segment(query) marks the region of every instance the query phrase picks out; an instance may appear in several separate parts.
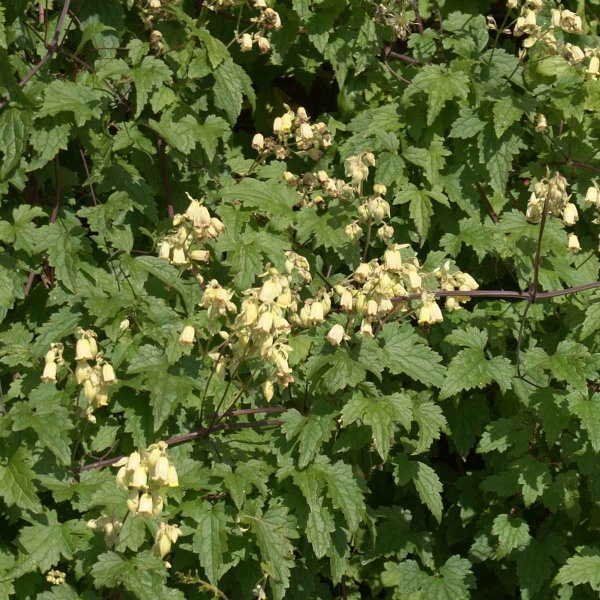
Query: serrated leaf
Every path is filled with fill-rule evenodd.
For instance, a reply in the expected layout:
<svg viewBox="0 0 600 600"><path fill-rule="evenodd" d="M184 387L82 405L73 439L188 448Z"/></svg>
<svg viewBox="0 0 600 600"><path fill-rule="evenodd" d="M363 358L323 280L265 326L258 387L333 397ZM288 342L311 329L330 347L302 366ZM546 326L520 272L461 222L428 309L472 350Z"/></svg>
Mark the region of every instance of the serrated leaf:
<svg viewBox="0 0 600 600"><path fill-rule="evenodd" d="M429 386L442 387L444 382L445 368L441 365L442 357L428 347L426 340L417 335L412 327L395 323L391 323L384 326L379 336L384 342L384 349L386 360L386 366L392 374L404 374Z"/></svg>
<svg viewBox="0 0 600 600"><path fill-rule="evenodd" d="M73 117L77 125L82 127L88 120L100 118L101 112L100 104L106 93L100 90L91 88L81 83L75 83L70 81L54 80L44 88L44 99L39 116L54 116L64 112L73 113Z"/></svg>
<svg viewBox="0 0 600 600"><path fill-rule="evenodd" d="M253 107L256 99L252 86L252 81L242 67L230 60L226 60L220 64L214 73L216 83L213 89L215 105L224 110L228 117L231 124L234 125L242 109L243 94L246 96Z"/></svg>
<svg viewBox="0 0 600 600"><path fill-rule="evenodd" d="M553 584L567 584L580 585L589 583L595 591L600 589L600 554L595 552L582 556L574 556L568 559L565 565L562 566L554 580Z"/></svg>
<svg viewBox="0 0 600 600"><path fill-rule="evenodd" d="M34 471L29 467L26 461L27 455L27 451L22 447L17 449L11 457L7 461L6 465L0 465L0 493L8 507L15 505L22 509L29 510L36 512L41 512L42 506L37 495L35 484L33 482L35 475Z"/></svg>
<svg viewBox="0 0 600 600"><path fill-rule="evenodd" d="M587 432L591 445L596 452L600 452L600 394L596 394L590 399L584 399L570 406L570 411L580 419L581 427Z"/></svg>
<svg viewBox="0 0 600 600"><path fill-rule="evenodd" d="M209 580L216 586L222 574L223 566L223 554L227 548L227 531L225 526L226 520L222 507L216 506L211 507L208 503L204 503L204 511L198 519L198 526L194 535L193 540L194 551L198 554L200 563L204 569Z"/></svg>
<svg viewBox="0 0 600 600"><path fill-rule="evenodd" d="M411 95L418 91L423 92L427 99L428 110L427 113L427 125L431 126L435 119L439 114L446 103L450 100L457 98L466 101L469 88L469 78L465 73L459 72L452 72L444 65L434 65L430 64L422 67L413 79L412 83L407 89L407 94Z"/></svg>
<svg viewBox="0 0 600 600"><path fill-rule="evenodd" d="M140 65L131 70L131 76L136 88L136 107L135 118L138 118L148 101L151 90L159 88L171 79L171 71L165 62L153 56L145 56Z"/></svg>
<svg viewBox="0 0 600 600"><path fill-rule="evenodd" d="M15 566L10 572L10 576L16 579L26 573L38 570L44 573L59 562L61 556L70 560L73 556L76 541L71 529L70 523L58 523L56 512L50 511L31 525L21 528L19 536L19 544L23 552L19 557Z"/></svg>
<svg viewBox="0 0 600 600"><path fill-rule="evenodd" d="M492 527L492 534L499 537L498 543L497 556L499 559L504 557L511 553L514 549L522 547L527 545L531 538L529 531L529 526L523 519L511 516L507 514L500 514L494 519Z"/></svg>
<svg viewBox="0 0 600 600"><path fill-rule="evenodd" d="M31 114L27 111L23 111L13 108L5 108L0 115L0 138L1 148L4 155L2 163L0 167L0 180L6 180L12 172L19 164L23 153L25 149L31 123Z"/></svg>

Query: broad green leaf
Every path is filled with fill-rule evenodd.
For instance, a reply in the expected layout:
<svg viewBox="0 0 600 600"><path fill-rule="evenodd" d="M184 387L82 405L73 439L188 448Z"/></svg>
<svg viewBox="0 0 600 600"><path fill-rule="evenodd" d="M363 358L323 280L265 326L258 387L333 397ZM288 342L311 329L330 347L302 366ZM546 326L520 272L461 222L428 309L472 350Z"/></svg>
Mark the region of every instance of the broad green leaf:
<svg viewBox="0 0 600 600"><path fill-rule="evenodd" d="M514 549L526 546L531 539L528 525L523 519L505 514L500 514L494 520L492 528L492 534L498 537L497 557L500 559L511 553Z"/></svg>
<svg viewBox="0 0 600 600"><path fill-rule="evenodd" d="M15 505L20 508L33 511L37 513L42 511L42 506L36 492L36 487L33 481L35 474L27 462L27 451L22 447L17 449L9 459L5 465L0 464L0 493L8 507Z"/></svg>

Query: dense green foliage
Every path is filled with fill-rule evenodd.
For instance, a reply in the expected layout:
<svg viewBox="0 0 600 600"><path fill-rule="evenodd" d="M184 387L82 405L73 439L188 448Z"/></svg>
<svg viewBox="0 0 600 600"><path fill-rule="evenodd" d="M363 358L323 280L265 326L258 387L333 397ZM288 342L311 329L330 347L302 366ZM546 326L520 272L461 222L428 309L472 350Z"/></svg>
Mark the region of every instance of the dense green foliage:
<svg viewBox="0 0 600 600"><path fill-rule="evenodd" d="M174 0L0 0L0 508L0 598L83 599L115 598L334 599L458 600L467 598L596 599L600 590L600 297L599 272L600 81L598 77L600 1L429 0L374 3L367 0L218 1Z"/></svg>

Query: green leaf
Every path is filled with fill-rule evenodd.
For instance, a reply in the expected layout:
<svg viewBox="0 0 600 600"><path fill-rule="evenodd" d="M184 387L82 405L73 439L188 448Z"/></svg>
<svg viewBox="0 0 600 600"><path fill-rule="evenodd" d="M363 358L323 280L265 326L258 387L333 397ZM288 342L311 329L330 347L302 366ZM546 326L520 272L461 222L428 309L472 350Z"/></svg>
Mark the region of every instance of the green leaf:
<svg viewBox="0 0 600 600"><path fill-rule="evenodd" d="M503 197L506 192L506 188L514 157L525 145L523 141L513 131L507 132L498 140L494 132L492 136L491 125L489 125L478 135L478 143L480 151L480 162L486 165L491 179L491 186L495 193Z"/></svg>
<svg viewBox="0 0 600 600"><path fill-rule="evenodd" d="M29 112L11 108L5 108L0 115L0 136L1 148L4 155L0 171L0 180L6 180L14 169L20 164L21 157L25 149L31 123L31 116Z"/></svg>
<svg viewBox="0 0 600 600"><path fill-rule="evenodd" d="M178 270L166 261L153 256L140 256L135 258L135 263L140 266L146 271L170 287L176 290L181 296L189 312L192 308L192 299L188 289L180 277Z"/></svg>
<svg viewBox="0 0 600 600"><path fill-rule="evenodd" d="M600 452L600 394L596 394L590 399L583 399L579 402L572 404L569 409L571 413L578 417L581 423L581 427L586 431L591 444L595 452Z"/></svg>
<svg viewBox="0 0 600 600"><path fill-rule="evenodd" d="M554 580L553 584L567 584L580 585L589 583L595 591L600 590L600 554L590 552L583 556L574 556L568 559L565 565L562 566Z"/></svg>
<svg viewBox="0 0 600 600"><path fill-rule="evenodd" d="M335 507L342 511L351 531L355 532L363 518L365 507L363 498L363 494L356 481L353 475L351 466L341 461L339 461L334 464L315 464L314 467L325 480L327 487L327 494Z"/></svg>
<svg viewBox="0 0 600 600"><path fill-rule="evenodd" d="M428 450L434 440L440 439L440 432L446 429L447 423L440 407L432 402L427 401L423 402L413 402L413 417L419 428L419 436L413 454L418 454Z"/></svg>
<svg viewBox="0 0 600 600"><path fill-rule="evenodd" d="M441 522L443 509L442 498L443 487L437 473L429 466L419 461L410 461L406 455L400 455L394 458L395 467L394 472L396 480L400 485L404 485L410 481L412 481L421 500L429 509L439 523Z"/></svg>
<svg viewBox="0 0 600 600"><path fill-rule="evenodd" d="M81 83L61 80L55 80L45 87L43 103L39 116L55 116L61 113L71 112L76 123L80 128L91 119L98 119L101 115L100 101L105 97L105 92L98 89L93 89Z"/></svg>
<svg viewBox="0 0 600 600"><path fill-rule="evenodd" d="M498 537L497 558L501 559L510 554L513 550L527 545L531 539L529 531L529 525L521 518L512 517L507 514L500 514L494 519L492 527L492 534Z"/></svg>
<svg viewBox="0 0 600 600"><path fill-rule="evenodd" d="M298 436L299 446L299 452L298 465L301 470L310 463L320 451L322 444L328 441L336 427L333 414L319 415L314 414L304 417L294 409L290 409L280 417L283 422L282 430L288 440Z"/></svg>
<svg viewBox="0 0 600 600"><path fill-rule="evenodd" d="M466 107L461 107L459 117L453 122L450 134L451 137L461 139L468 139L473 137L479 133L485 126L485 122L481 120L479 116L472 108Z"/></svg>
<svg viewBox="0 0 600 600"><path fill-rule="evenodd" d="M230 60L226 60L220 64L214 73L216 83L213 89L215 105L224 110L228 117L231 124L235 123L241 111L243 99L243 95L246 95L251 105L254 107L256 99L252 86L252 81L243 68Z"/></svg>
<svg viewBox="0 0 600 600"><path fill-rule="evenodd" d="M452 360L448 368L447 375L441 390L440 398L444 399L459 393L464 390L469 390L475 388L482 388L495 380L503 390L511 389L512 385L512 378L514 374L514 368L508 359L504 357L493 357L490 361L486 358L483 349L488 337L477 338L477 330L470 328L464 333L454 333L448 336L447 340L468 347L460 351ZM472 343L467 339L471 337Z"/></svg>
<svg viewBox="0 0 600 600"><path fill-rule="evenodd" d="M165 62L153 56L146 56L138 67L131 70L131 76L136 88L136 107L135 118L138 118L148 101L150 93L153 89L158 89L171 80L171 71Z"/></svg>
<svg viewBox="0 0 600 600"><path fill-rule="evenodd" d="M494 125L496 136L499 140L505 132L516 122L520 119L523 114L523 110L515 106L512 98L509 96L493 104Z"/></svg>
<svg viewBox="0 0 600 600"><path fill-rule="evenodd" d="M469 87L469 77L464 73L451 71L444 65L430 65L422 66L414 78L406 93L410 96L418 92L424 93L427 99L427 125L430 127L448 101L457 98L463 101L467 99Z"/></svg>
<svg viewBox="0 0 600 600"><path fill-rule="evenodd" d="M227 549L227 539L226 518L223 511L223 507L218 505L212 506L205 502L202 513L198 519L198 526L193 538L193 545L194 551L198 554L201 565L210 581L216 586L223 572L223 554Z"/></svg>
<svg viewBox="0 0 600 600"><path fill-rule="evenodd" d="M0 465L0 493L8 507L15 505L23 509L33 511L37 513L42 511L42 506L36 492L36 488L33 480L35 476L34 472L27 463L27 452L24 447L19 447L10 457L5 465Z"/></svg>
<svg viewBox="0 0 600 600"><path fill-rule="evenodd" d="M422 168L427 179L432 186L436 186L442 183L440 172L444 167L446 162L445 157L450 156L452 152L444 146L443 140L440 136L434 135L428 148L424 148L413 146L405 149L402 155L402 158ZM447 200L444 201L445 197L439 190L435 194L427 193L427 195L447 205ZM413 190L411 200L417 189L413 184L409 184L409 190ZM400 193L398 197L403 196Z"/></svg>
<svg viewBox="0 0 600 600"><path fill-rule="evenodd" d="M296 531L297 525L294 517L288 513L287 506L272 506L264 514L250 515L243 515L256 537L256 541L264 561L268 562L277 583L286 590L289 586L291 568L293 564L293 546L290 540L299 536Z"/></svg>
<svg viewBox="0 0 600 600"><path fill-rule="evenodd" d="M272 180L266 182L245 177L239 184L226 186L219 191L220 197L225 200L233 200L241 202L243 206L252 208L268 217L277 229L283 229L291 225L294 219L294 213L291 208L300 202L300 198L297 193L285 185Z"/></svg>
<svg viewBox="0 0 600 600"><path fill-rule="evenodd" d="M38 570L44 573L59 562L61 556L69 560L73 557L76 545L76 540L72 530L72 522L58 523L56 512L48 511L45 515L31 525L22 527L19 534L19 544L22 550L15 566L10 572L10 576L16 579L24 574Z"/></svg>
<svg viewBox="0 0 600 600"><path fill-rule="evenodd" d="M359 394L355 394L342 410L343 422L345 426L360 420L371 428L375 446L383 460L386 460L393 442L396 421L400 421L405 428L409 430L412 417L412 404L407 396L399 393L389 397L379 398L369 398Z"/></svg>
<svg viewBox="0 0 600 600"><path fill-rule="evenodd" d="M50 348L50 344L61 341L66 336L74 333L76 328L80 321L82 314L71 307L66 306L53 313L49 320L41 327L37 330L38 334L34 346L34 353L37 358L41 358Z"/></svg>
<svg viewBox="0 0 600 600"><path fill-rule="evenodd" d="M442 357L428 347L426 340L419 336L411 326L394 323L389 323L384 326L379 336L384 341L385 365L393 375L404 374L413 379L429 386L442 387L446 370L441 364Z"/></svg>

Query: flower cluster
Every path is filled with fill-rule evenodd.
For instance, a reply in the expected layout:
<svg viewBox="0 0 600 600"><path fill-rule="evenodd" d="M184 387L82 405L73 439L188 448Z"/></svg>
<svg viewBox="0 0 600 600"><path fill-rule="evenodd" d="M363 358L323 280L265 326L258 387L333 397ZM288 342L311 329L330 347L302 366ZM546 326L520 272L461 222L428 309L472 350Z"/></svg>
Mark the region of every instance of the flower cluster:
<svg viewBox="0 0 600 600"><path fill-rule="evenodd" d="M56 383L57 365L61 365L64 364L63 354L64 348L63 343L51 343L51 349L45 354L45 364L41 380L47 382Z"/></svg>
<svg viewBox="0 0 600 600"><path fill-rule="evenodd" d="M95 332L78 328L79 338L77 342L75 359L77 363L75 374L78 384L83 385L84 394L88 404L86 411L86 416L89 421L95 423L94 409L108 405L109 388L117 382L114 370L111 364L104 360L102 352L98 350ZM95 361L95 365L91 366L88 361Z"/></svg>
<svg viewBox="0 0 600 600"><path fill-rule="evenodd" d="M594 206L597 211L600 211L600 187L596 181L594 181L591 186L588 187L585 198L586 203ZM600 224L600 217L596 217L593 221L594 224ZM599 236L599 243L600 241L600 234ZM599 245L599 251L600 249L600 243Z"/></svg>
<svg viewBox="0 0 600 600"><path fill-rule="evenodd" d="M109 517L103 514L102 516L96 519L89 520L86 524L88 528L94 531L103 531L105 535L105 541L108 546L114 546L118 544L120 540L120 533L123 526L123 522L114 516Z"/></svg>
<svg viewBox="0 0 600 600"><path fill-rule="evenodd" d="M548 214L557 218L561 218L564 226L572 226L576 224L579 218L576 205L570 201L571 196L567 192L568 183L566 179L557 172L552 178L546 177L535 183L533 191L528 202L526 213L526 218L528 222L536 224L540 222L543 212L545 203L548 202ZM580 251L579 242L575 234L570 233L568 237L567 246L568 250L574 252Z"/></svg>
<svg viewBox="0 0 600 600"><path fill-rule="evenodd" d="M189 267L195 264L208 262L210 258L210 251L204 248L205 243L218 237L224 232L225 227L219 219L211 216L209 211L203 204L203 200L196 200L186 193L190 203L184 214L176 214L173 219L173 232L166 236L159 245L159 258L169 261L173 265L180 267Z"/></svg>
<svg viewBox="0 0 600 600"><path fill-rule="evenodd" d="M273 126L273 137L265 137L259 133L254 136L252 142L252 147L260 153L259 159L263 162L272 154L277 160L284 160L293 152L300 156L307 155L314 160L318 160L323 157L322 150L330 147L332 143L332 137L325 123L321 122L311 125L305 109L300 106L295 113L288 105L284 104L286 111L282 116L274 119Z"/></svg>
<svg viewBox="0 0 600 600"><path fill-rule="evenodd" d="M83 386L84 394L88 404L85 414L90 422L95 423L94 410L108 404L109 388L117 382L114 370L111 364L104 360L102 352L98 349L96 333L90 330L84 330L78 326L75 358L77 362L74 374L78 384ZM63 357L64 347L62 343L52 343L50 349L45 356L45 367L41 377L42 381L56 383L57 365L66 365ZM91 366L88 361L95 361L95 365Z"/></svg>
<svg viewBox="0 0 600 600"><path fill-rule="evenodd" d="M329 294L322 289L314 298L308 299L301 309L298 288L311 280L308 261L303 257L290 251L286 253L286 272L282 273L270 265L260 277L263 281L261 286L246 290L239 311L231 300L233 292L212 281L206 289L204 297L200 305L208 310L209 319L214 329L218 318L230 314L237 314L228 331L220 331L219 335L225 340L219 350L209 354L215 363L215 373L224 378L226 371L235 374L241 361L253 358L264 360L270 367L266 372L266 381L263 386L264 395L268 402L273 397L276 383L282 390L294 381L288 360L291 347L288 343L288 336L292 328L298 326L310 327L323 321L331 306Z"/></svg>
<svg viewBox="0 0 600 600"><path fill-rule="evenodd" d="M451 261L446 261L441 269L437 268L433 270L433 274L439 282L438 284L441 290L446 291L470 291L477 290L479 286L472 276L459 270L452 273ZM445 308L450 312L461 309L460 304L467 302L470 298L467 296L446 296ZM422 311L428 308L431 312L436 313L435 309L431 305L431 299L425 299L419 317L419 323L431 323L432 321L427 319L428 313ZM441 315L435 314L438 323L442 321Z"/></svg>
<svg viewBox="0 0 600 600"><path fill-rule="evenodd" d="M375 260L362 264L355 270L348 283L336 285L336 292L340 295L339 305L342 312L357 315L362 319L359 332L363 336L373 337L373 324L391 313L395 309L406 313L409 309L408 302L401 299L410 294L421 294L418 318L419 324L434 324L443 320L442 313L433 296L428 291L427 287L433 288L433 280L437 280L440 289L447 291L471 291L479 287L476 281L468 274L451 268L450 261L446 262L443 269L436 269L429 273L425 272L409 245L392 244L386 249L382 262ZM345 332L338 324L330 330L327 340L336 345L345 339ZM458 310L469 297L447 297L446 306L449 311ZM425 286L425 279L432 281L429 286Z"/></svg>
<svg viewBox="0 0 600 600"><path fill-rule="evenodd" d="M46 581L54 585L61 585L65 583L66 579L66 574L58 570L50 570L46 575Z"/></svg>
<svg viewBox="0 0 600 600"><path fill-rule="evenodd" d="M538 44L546 49L550 55L562 55L565 60L574 65L581 64L588 60L585 75L587 79L596 79L600 72L600 57L598 48L586 47L582 48L578 45L562 41L562 33L579 35L584 33L582 18L571 10L556 8L552 8L549 13L549 24L545 24L548 18L539 19L540 14L546 9L543 0L526 0L520 10L520 15L516 21L513 33L516 37L526 36L522 44L521 55L523 56L529 49ZM518 7L518 1L510 0L507 3L508 8L514 9ZM561 32L559 38L555 37L557 32Z"/></svg>
<svg viewBox="0 0 600 600"><path fill-rule="evenodd" d="M175 466L171 464L166 453L167 445L164 441L160 441L140 453L134 452L128 457L123 458L113 465L120 468L116 477L116 485L130 492L127 504L130 513L146 517L157 516L162 510L164 502L160 492L163 487L178 487L178 476Z"/></svg>
<svg viewBox="0 0 600 600"><path fill-rule="evenodd" d="M161 522L155 536L155 542L153 546L153 551L154 555L163 558L171 551L172 544L176 543L178 539L182 534L181 529L175 525L169 525L163 522Z"/></svg>

